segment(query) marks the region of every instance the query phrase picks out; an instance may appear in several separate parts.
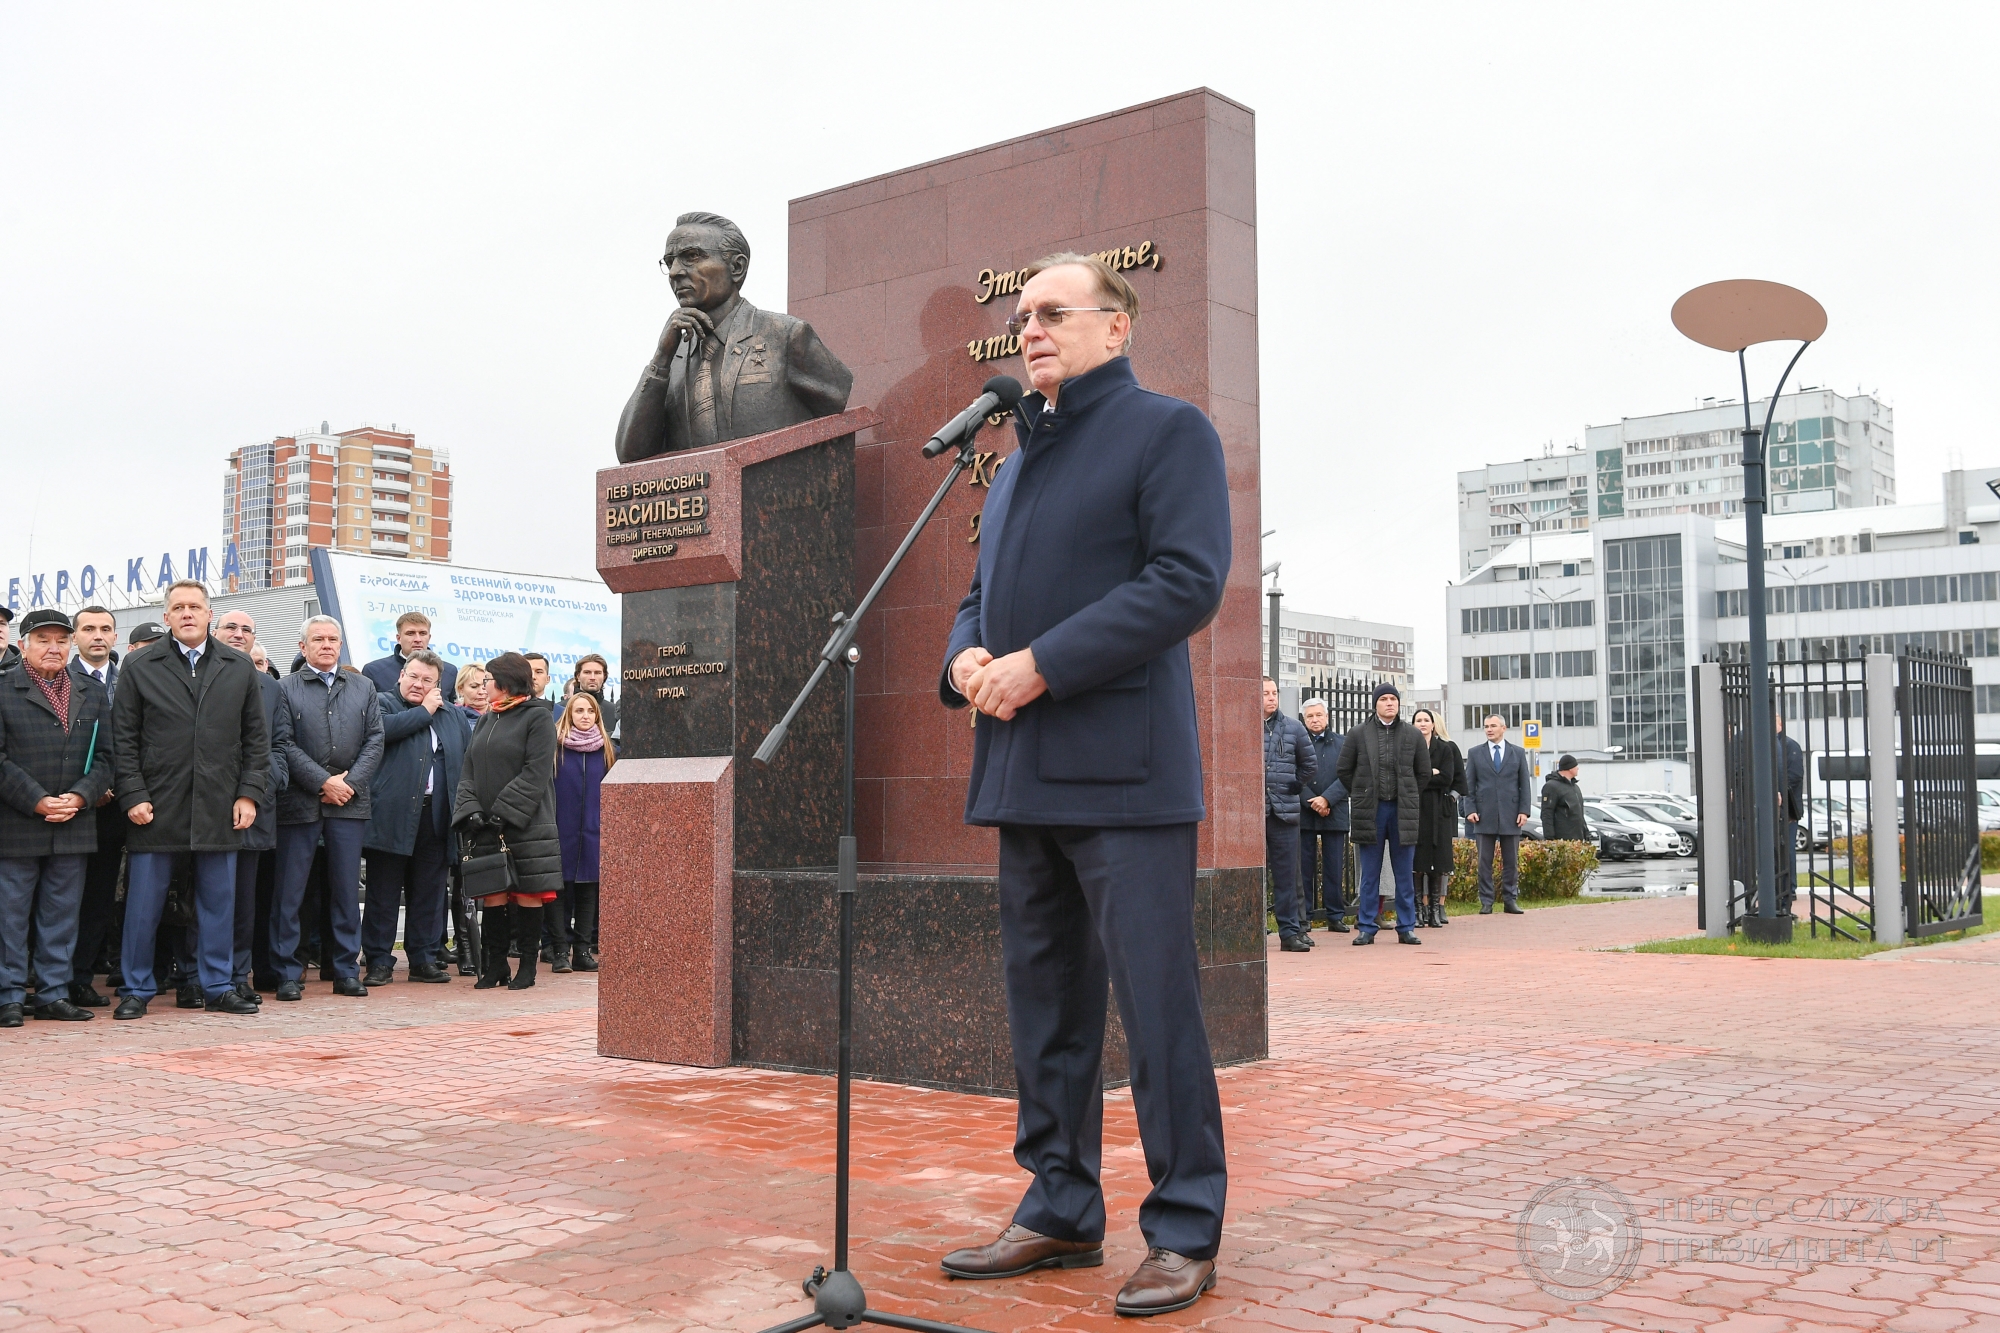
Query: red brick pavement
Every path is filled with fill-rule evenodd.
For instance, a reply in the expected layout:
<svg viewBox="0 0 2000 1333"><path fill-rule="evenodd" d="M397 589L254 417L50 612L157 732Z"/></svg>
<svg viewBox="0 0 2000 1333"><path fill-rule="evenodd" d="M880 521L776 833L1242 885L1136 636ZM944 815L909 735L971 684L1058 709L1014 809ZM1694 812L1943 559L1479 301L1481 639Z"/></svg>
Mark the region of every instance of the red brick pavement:
<svg viewBox="0 0 2000 1333"><path fill-rule="evenodd" d="M1222 1074L1233 1171L1228 1230L1217 1292L1159 1324L1233 1330L1399 1327L1451 1333L1529 1329L2000 1329L1999 936L1842 963L1635 955L1613 948L1687 930L1693 904L1681 899L1459 919L1417 948L1350 949L1327 935L1314 955L1272 954L1272 1060ZM396 985L354 1002L311 986L307 1001L243 1021L161 1008L140 1024L36 1025L0 1036L0 1116L9 1129L0 1190L0 1331L156 1329L754 1329L803 1312L797 1279L828 1256L832 1084L821 1077L649 1066L595 1058L592 979L548 976L530 993ZM1143 1253L1133 1214L1145 1180L1128 1098L1111 1097L1105 1165L1113 1219L1106 1268L992 1284L949 1284L935 1273L938 1252L1004 1225L1022 1182L1010 1156L1010 1102L863 1083L858 1092L854 1264L878 1305L993 1330L1124 1328L1109 1299ZM1639 1207L1647 1244L1631 1281L1582 1305L1538 1289L1515 1255L1514 1216L1543 1183L1582 1174L1616 1185Z"/></svg>

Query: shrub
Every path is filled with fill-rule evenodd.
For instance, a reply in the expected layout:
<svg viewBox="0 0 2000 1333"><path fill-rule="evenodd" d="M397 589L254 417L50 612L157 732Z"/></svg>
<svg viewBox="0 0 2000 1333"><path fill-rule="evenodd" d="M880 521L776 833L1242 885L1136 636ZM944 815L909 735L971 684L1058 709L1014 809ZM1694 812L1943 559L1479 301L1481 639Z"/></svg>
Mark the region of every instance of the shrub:
<svg viewBox="0 0 2000 1333"><path fill-rule="evenodd" d="M1837 856L1847 855L1852 862L1854 879L1858 882L1865 879L1872 883L1871 861L1869 849L1870 837L1864 834L1848 838L1833 839L1831 852ZM2000 873L2000 831L1987 831L1980 834L1981 873ZM1903 834L1898 836L1899 867L1905 848L1906 839Z"/></svg>
<svg viewBox="0 0 2000 1333"><path fill-rule="evenodd" d="M1589 873L1599 865L1596 847L1588 842L1544 841L1522 838L1519 845L1519 873L1520 897L1532 899L1571 898L1578 896ZM1448 902L1476 902L1478 897L1477 844L1473 839L1459 839L1454 841L1454 868L1447 895Z"/></svg>

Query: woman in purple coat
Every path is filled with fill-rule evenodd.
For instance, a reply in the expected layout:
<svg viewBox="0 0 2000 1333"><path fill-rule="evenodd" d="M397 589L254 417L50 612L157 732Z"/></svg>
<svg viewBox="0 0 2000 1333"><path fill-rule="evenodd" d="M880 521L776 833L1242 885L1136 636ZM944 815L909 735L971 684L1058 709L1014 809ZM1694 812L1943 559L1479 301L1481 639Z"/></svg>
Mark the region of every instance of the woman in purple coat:
<svg viewBox="0 0 2000 1333"><path fill-rule="evenodd" d="M555 785L557 822L561 850L563 886L553 919L553 972L598 971L590 947L596 931L599 880L600 788L607 770L615 763L615 747L603 730L601 714L595 696L580 691L567 701L557 726L558 740Z"/></svg>

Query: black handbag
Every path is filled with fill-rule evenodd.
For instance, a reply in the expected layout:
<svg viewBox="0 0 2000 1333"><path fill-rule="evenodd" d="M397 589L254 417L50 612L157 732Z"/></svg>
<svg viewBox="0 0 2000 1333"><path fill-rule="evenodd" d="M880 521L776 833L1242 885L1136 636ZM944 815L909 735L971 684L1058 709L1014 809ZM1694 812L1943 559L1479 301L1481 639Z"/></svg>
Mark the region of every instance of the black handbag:
<svg viewBox="0 0 2000 1333"><path fill-rule="evenodd" d="M512 853L505 840L504 833L495 832L493 844L481 839L481 846L468 848L461 858L461 894L468 899L477 899L518 891L520 881Z"/></svg>

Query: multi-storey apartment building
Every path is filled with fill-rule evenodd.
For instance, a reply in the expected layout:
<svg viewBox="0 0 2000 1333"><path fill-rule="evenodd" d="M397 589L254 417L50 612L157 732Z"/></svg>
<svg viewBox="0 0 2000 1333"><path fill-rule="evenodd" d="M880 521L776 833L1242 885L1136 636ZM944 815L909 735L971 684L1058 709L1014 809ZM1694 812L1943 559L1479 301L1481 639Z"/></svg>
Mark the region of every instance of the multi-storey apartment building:
<svg viewBox="0 0 2000 1333"><path fill-rule="evenodd" d="M324 422L319 432L301 432L232 450L224 480L224 528L226 540L234 543L241 571L236 586L245 589L309 582L308 550L319 547L447 563L451 552L451 479L447 454L417 444L413 434L371 426L330 434Z"/></svg>

